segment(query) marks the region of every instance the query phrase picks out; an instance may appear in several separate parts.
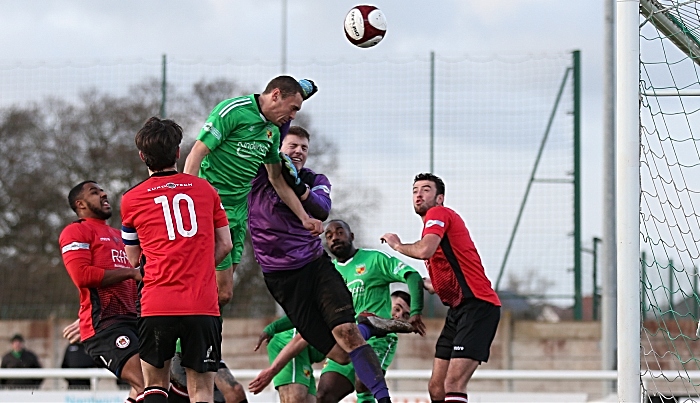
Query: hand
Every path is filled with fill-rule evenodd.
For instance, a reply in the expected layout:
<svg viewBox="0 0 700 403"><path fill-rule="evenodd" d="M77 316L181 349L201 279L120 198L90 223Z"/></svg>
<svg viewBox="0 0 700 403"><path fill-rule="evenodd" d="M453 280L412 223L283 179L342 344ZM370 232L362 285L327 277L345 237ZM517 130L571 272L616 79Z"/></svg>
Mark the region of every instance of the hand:
<svg viewBox="0 0 700 403"><path fill-rule="evenodd" d="M427 290L429 294L435 294L435 291L433 287L431 279L428 277L424 277L423 280L423 287Z"/></svg>
<svg viewBox="0 0 700 403"><path fill-rule="evenodd" d="M303 100L307 100L319 90L313 81L309 79L302 79L298 81L304 92L302 95L303 99Z"/></svg>
<svg viewBox="0 0 700 403"><path fill-rule="evenodd" d="M292 187L299 184L300 180L298 177L298 172L291 159L287 154L280 152L280 156L282 164L282 174L286 182Z"/></svg>
<svg viewBox="0 0 700 403"><path fill-rule="evenodd" d="M138 282L141 282L143 279L140 266L137 266L134 270L135 272L133 276L133 279Z"/></svg>
<svg viewBox="0 0 700 403"><path fill-rule="evenodd" d="M254 394L257 394L263 391L269 384L272 380L275 374L271 367L260 372L256 378L249 383L249 391Z"/></svg>
<svg viewBox="0 0 700 403"><path fill-rule="evenodd" d="M310 231L313 236L317 236L321 234L323 231L323 226L321 221L317 219L309 217L308 217L302 222L304 227L305 228Z"/></svg>
<svg viewBox="0 0 700 403"><path fill-rule="evenodd" d="M282 168L281 172L282 176L287 184L291 187L297 197L302 197L308 191L309 187L300 179L299 174L290 157L280 152L280 156L282 160Z"/></svg>
<svg viewBox="0 0 700 403"><path fill-rule="evenodd" d="M254 349L254 351L258 351L260 347L261 347L263 343L268 344L271 339L274 336L262 331L260 335L256 345Z"/></svg>
<svg viewBox="0 0 700 403"><path fill-rule="evenodd" d="M80 341L80 337L79 319L78 319L63 329L63 337L67 339L71 344L76 343Z"/></svg>
<svg viewBox="0 0 700 403"><path fill-rule="evenodd" d="M386 233L380 237L380 241L383 243L387 243L392 249L396 250L397 246L401 244L400 238L396 234L392 233Z"/></svg>
<svg viewBox="0 0 700 403"><path fill-rule="evenodd" d="M409 318L409 322L414 328L415 329L415 333L417 333L422 336L425 336L426 332L426 326L422 320L422 316L419 314L415 314L417 315L414 315Z"/></svg>

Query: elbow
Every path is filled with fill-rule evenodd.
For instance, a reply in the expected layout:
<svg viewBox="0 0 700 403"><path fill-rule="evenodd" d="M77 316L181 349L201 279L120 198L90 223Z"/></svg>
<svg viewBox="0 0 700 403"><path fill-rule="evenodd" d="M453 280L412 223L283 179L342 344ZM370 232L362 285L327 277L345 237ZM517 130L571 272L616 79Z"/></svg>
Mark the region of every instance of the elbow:
<svg viewBox="0 0 700 403"><path fill-rule="evenodd" d="M224 241L222 247L225 253L223 254L229 254L233 248L233 244L231 239L227 239L229 240Z"/></svg>
<svg viewBox="0 0 700 403"><path fill-rule="evenodd" d="M432 251L425 249L421 249L418 253L416 257L418 259L423 260L427 260L431 258L434 253L434 251Z"/></svg>
<svg viewBox="0 0 700 403"><path fill-rule="evenodd" d="M103 278L105 277L103 276L99 276L101 277L74 279L74 281L75 285L79 288L95 288L100 286Z"/></svg>
<svg viewBox="0 0 700 403"><path fill-rule="evenodd" d="M219 290L218 299L219 306L220 308L228 304L231 300L233 296L233 294L232 290Z"/></svg>

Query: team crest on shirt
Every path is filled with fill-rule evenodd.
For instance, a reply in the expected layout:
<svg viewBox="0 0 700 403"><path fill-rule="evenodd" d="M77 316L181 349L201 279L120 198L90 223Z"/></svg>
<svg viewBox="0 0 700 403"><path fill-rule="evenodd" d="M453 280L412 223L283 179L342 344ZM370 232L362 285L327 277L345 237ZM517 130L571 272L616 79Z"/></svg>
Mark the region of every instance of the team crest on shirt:
<svg viewBox="0 0 700 403"><path fill-rule="evenodd" d="M311 374L311 370L309 368L305 367L303 369L303 373L305 378L310 379Z"/></svg>
<svg viewBox="0 0 700 403"><path fill-rule="evenodd" d="M366 265L364 264L360 264L362 265L357 265L355 269L357 275L361 275L365 274L366 270Z"/></svg>
<svg viewBox="0 0 700 403"><path fill-rule="evenodd" d="M165 186L170 189L172 189L176 188L176 185L174 183L170 182L165 185Z"/></svg>
<svg viewBox="0 0 700 403"><path fill-rule="evenodd" d="M117 348L123 349L127 348L130 344L130 339L127 335L123 335L118 337L117 338L115 344Z"/></svg>
<svg viewBox="0 0 700 403"><path fill-rule="evenodd" d="M268 129L266 134L267 134L268 139L271 139L273 134L271 130Z"/></svg>

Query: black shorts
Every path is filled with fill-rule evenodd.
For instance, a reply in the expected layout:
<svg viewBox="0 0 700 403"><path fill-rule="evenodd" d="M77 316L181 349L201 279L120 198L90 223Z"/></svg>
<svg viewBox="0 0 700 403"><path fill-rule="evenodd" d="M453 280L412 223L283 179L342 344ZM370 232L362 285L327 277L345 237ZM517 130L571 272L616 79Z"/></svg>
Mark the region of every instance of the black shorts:
<svg viewBox="0 0 700 403"><path fill-rule="evenodd" d="M127 361L139 351L139 339L135 320L118 322L105 329L100 331L93 336L83 342L86 353L91 356L99 367L106 368L120 378L122 370Z"/></svg>
<svg viewBox="0 0 700 403"><path fill-rule="evenodd" d="M199 373L210 372L217 372L221 355L222 325L219 316L191 315L187 316L158 316L140 317L138 321L139 339L140 337L139 349L140 359L155 367L163 368L166 361L172 359L175 353L177 339L181 338L182 360L182 366L192 369Z"/></svg>
<svg viewBox="0 0 700 403"><path fill-rule="evenodd" d="M467 358L482 362L487 362L489 357L491 344L494 338L500 318L500 307L479 299L471 298L455 308L448 309L445 324L436 344L435 358L447 360L454 358Z"/></svg>
<svg viewBox="0 0 700 403"><path fill-rule="evenodd" d="M299 269L268 273L264 273L265 282L274 299L278 302L304 339L326 356L336 343L331 330L339 324L355 322L355 313L352 297L341 275L336 269L328 255L324 251L324 255Z"/></svg>

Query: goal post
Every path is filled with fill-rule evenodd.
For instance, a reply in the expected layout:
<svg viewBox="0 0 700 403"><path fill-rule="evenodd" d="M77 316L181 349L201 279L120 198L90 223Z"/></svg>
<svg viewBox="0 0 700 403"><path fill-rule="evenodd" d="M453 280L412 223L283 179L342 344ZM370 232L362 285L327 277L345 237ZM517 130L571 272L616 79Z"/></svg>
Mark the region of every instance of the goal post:
<svg viewBox="0 0 700 403"><path fill-rule="evenodd" d="M641 397L640 342L640 276L639 272L640 252L640 227L639 200L640 194L639 117L640 113L639 104L639 0L617 1L617 16L616 107L616 173L617 177L616 196L617 273L618 291L618 305L617 309L618 327L618 401L640 403Z"/></svg>
<svg viewBox="0 0 700 403"><path fill-rule="evenodd" d="M618 203L618 219L629 224L626 229L620 229L619 250L625 250L625 257L620 257L620 286L619 313L624 309L629 315L619 315L619 394L622 401L656 400L667 401L697 401L700 396L700 336L696 333L700 311L698 292L698 268L700 264L700 149L700 42L700 5L697 1L677 0L620 1L617 10L627 12L618 16L618 106L618 168L626 167L627 176L618 178L618 194L627 196ZM641 387L642 396L635 395L631 389ZM632 270L632 263L636 260L637 270ZM638 277L636 287L632 279L633 275ZM632 371L639 364L640 374ZM633 223L632 210L638 215ZM638 109L633 117L632 107ZM635 7L640 15L634 16Z"/></svg>

